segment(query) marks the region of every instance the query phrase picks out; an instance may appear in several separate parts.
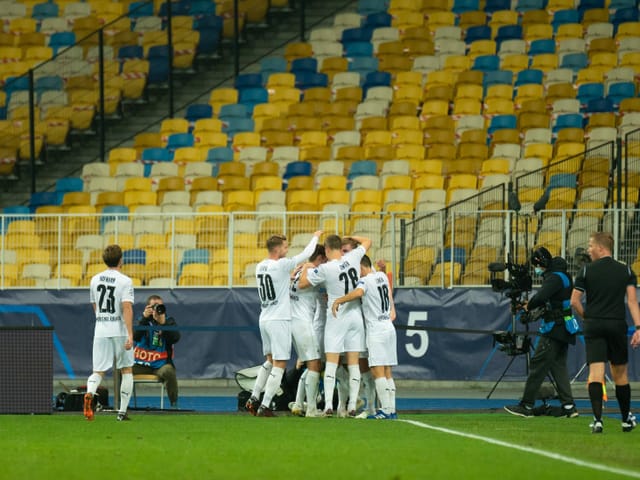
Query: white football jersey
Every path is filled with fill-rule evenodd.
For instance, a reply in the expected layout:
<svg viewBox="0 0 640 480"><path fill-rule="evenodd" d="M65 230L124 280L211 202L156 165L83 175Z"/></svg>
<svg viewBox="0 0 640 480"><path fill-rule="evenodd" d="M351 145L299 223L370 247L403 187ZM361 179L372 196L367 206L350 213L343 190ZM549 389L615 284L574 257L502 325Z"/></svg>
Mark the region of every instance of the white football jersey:
<svg viewBox="0 0 640 480"><path fill-rule="evenodd" d="M291 305L291 310L292 318L305 320L312 322L316 314L316 310L319 304L318 300L319 290L320 287L312 287L304 289L298 289L298 282L300 278L301 272L298 272L291 283L290 295Z"/></svg>
<svg viewBox="0 0 640 480"><path fill-rule="evenodd" d="M122 302L134 303L134 291L132 281L129 277L117 270L113 269L108 269L98 274L91 278L90 287L90 302L96 305L95 312L96 316L95 337L109 337L128 336L122 313Z"/></svg>
<svg viewBox="0 0 640 480"><path fill-rule="evenodd" d="M390 292L390 286L387 275L381 272L373 272L363 277L361 277L356 288L363 290L362 305L363 314L368 331L374 328L382 322L390 322L391 301ZM356 302L347 302L350 303L358 303Z"/></svg>
<svg viewBox="0 0 640 480"><path fill-rule="evenodd" d="M353 250L345 254L338 260L332 260L320 265L316 268L308 272L307 277L312 286L323 284L326 289L328 297L328 307L330 309L336 299L347 294L355 288L359 279L360 265L360 261L367 251L361 245ZM341 306L339 312L346 314L353 310L359 310L360 306L358 302L348 302Z"/></svg>
<svg viewBox="0 0 640 480"><path fill-rule="evenodd" d="M295 266L309 258L314 251L318 238L314 236L310 242L301 253L291 258L283 258L276 260L267 258L259 263L256 267L256 279L261 306L260 321L271 320L291 320L290 283L290 275Z"/></svg>

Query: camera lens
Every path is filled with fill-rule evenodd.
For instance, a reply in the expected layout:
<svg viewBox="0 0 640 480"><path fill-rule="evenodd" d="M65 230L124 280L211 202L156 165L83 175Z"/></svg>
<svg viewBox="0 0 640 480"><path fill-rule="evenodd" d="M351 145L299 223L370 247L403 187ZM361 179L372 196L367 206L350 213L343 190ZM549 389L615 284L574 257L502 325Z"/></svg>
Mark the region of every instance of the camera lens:
<svg viewBox="0 0 640 480"><path fill-rule="evenodd" d="M161 304L155 304L154 307L155 312L158 314L163 314L166 312L166 308L165 305Z"/></svg>

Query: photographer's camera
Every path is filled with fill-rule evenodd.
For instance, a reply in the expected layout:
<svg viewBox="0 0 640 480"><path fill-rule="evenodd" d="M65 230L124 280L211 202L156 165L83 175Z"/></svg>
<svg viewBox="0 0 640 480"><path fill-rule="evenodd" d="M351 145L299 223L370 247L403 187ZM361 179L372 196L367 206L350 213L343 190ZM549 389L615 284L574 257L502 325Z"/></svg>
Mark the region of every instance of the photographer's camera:
<svg viewBox="0 0 640 480"><path fill-rule="evenodd" d="M152 307L157 314L160 315L167 313L166 312L166 308L164 304L161 304L157 303L159 304L154 304Z"/></svg>

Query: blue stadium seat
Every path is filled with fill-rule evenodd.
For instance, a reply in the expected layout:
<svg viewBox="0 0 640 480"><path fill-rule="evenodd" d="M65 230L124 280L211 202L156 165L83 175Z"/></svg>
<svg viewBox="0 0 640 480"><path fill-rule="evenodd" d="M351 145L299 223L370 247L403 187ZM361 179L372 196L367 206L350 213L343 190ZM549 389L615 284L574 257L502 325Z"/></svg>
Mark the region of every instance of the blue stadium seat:
<svg viewBox="0 0 640 480"><path fill-rule="evenodd" d="M348 174L348 181L351 182L355 178L359 176L368 175L377 176L377 165L375 161L371 160L361 160L355 162L352 164Z"/></svg>
<svg viewBox="0 0 640 480"><path fill-rule="evenodd" d="M389 13L385 12L380 12L376 13L372 13L366 16L363 27L367 28L374 29L382 27L390 27L392 23L392 17Z"/></svg>
<svg viewBox="0 0 640 480"><path fill-rule="evenodd" d="M68 32L55 32L50 36L49 45L52 49L55 56L58 52L63 49L71 46L76 43L76 36L75 32Z"/></svg>
<svg viewBox="0 0 640 480"><path fill-rule="evenodd" d="M53 192L38 192L32 193L30 198L29 205L31 212L35 212L36 209L41 206L52 205L61 205L62 199L64 192Z"/></svg>
<svg viewBox="0 0 640 480"><path fill-rule="evenodd" d="M583 52L577 53L572 53L564 55L560 64L560 68L567 68L577 72L582 69L587 67L588 63L588 58L587 54Z"/></svg>
<svg viewBox="0 0 640 480"><path fill-rule="evenodd" d="M171 162L173 159L173 152L167 148L159 147L150 147L144 149L141 154L141 160L144 162Z"/></svg>
<svg viewBox="0 0 640 480"><path fill-rule="evenodd" d="M222 17L214 15L208 15L197 19L194 21L194 29L199 32L199 41L197 47L197 56L208 56L212 57L217 56L222 38L223 26L223 21Z"/></svg>
<svg viewBox="0 0 640 480"><path fill-rule="evenodd" d="M359 27L355 28L348 28L343 31L341 37L341 42L344 44L351 42L370 42L372 37L373 30L371 28L363 27Z"/></svg>
<svg viewBox="0 0 640 480"><path fill-rule="evenodd" d="M307 72L295 72L295 87L300 89L305 90L309 88L322 87L328 87L328 77L325 73Z"/></svg>
<svg viewBox="0 0 640 480"><path fill-rule="evenodd" d="M392 76L389 72L376 71L367 74L364 82L362 87L363 91L363 98L366 98L366 95L369 88L380 86L391 86Z"/></svg>
<svg viewBox="0 0 640 480"><path fill-rule="evenodd" d="M555 39L538 39L533 41L532 41L528 52L529 56L532 56L540 54L551 54L555 53L556 48Z"/></svg>
<svg viewBox="0 0 640 480"><path fill-rule="evenodd" d="M290 73L296 74L299 72L317 72L318 68L318 62L316 58L308 57L294 59L291 63Z"/></svg>
<svg viewBox="0 0 640 480"><path fill-rule="evenodd" d="M443 262L452 262L459 263L464 265L466 261L466 250L462 247L448 247L443 250Z"/></svg>
<svg viewBox="0 0 640 480"><path fill-rule="evenodd" d="M618 26L623 23L630 22L637 22L639 19L639 13L637 7L633 6L635 7L629 8L625 8L617 9L611 17L610 20L614 27L614 36L617 31Z"/></svg>
<svg viewBox="0 0 640 480"><path fill-rule="evenodd" d="M468 28L466 33L465 40L466 44L468 45L478 40L489 40L492 38L492 34L491 27L484 25L476 25Z"/></svg>
<svg viewBox="0 0 640 480"><path fill-rule="evenodd" d="M138 45L126 45L119 48L118 51L117 56L119 60L130 59L140 59L144 58L144 51L142 46Z"/></svg>
<svg viewBox="0 0 640 480"><path fill-rule="evenodd" d="M552 127L552 132L555 133L565 128L583 128L583 118L582 114L578 113L571 113L567 114L561 114L556 118L555 122Z"/></svg>
<svg viewBox="0 0 640 480"><path fill-rule="evenodd" d="M499 26L495 40L497 49L499 52L502 42L509 40L515 40L523 38L523 31L521 25L504 25L500 27Z"/></svg>
<svg viewBox="0 0 640 480"><path fill-rule="evenodd" d="M59 178L56 182L56 186L55 188L56 192L79 192L83 191L84 181L79 177L65 177Z"/></svg>
<svg viewBox="0 0 640 480"><path fill-rule="evenodd" d="M544 76L544 72L540 70L536 69L527 69L519 72L516 76L515 85L516 87L521 85L530 84L542 84Z"/></svg>
<svg viewBox="0 0 640 480"><path fill-rule="evenodd" d="M638 5L636 0L611 0L609 3L608 7L610 11L613 10L623 9L628 8L632 8Z"/></svg>
<svg viewBox="0 0 640 480"><path fill-rule="evenodd" d="M569 9L565 10L559 10L554 13L552 21L552 25L555 33L560 25L572 23L580 23L580 15L578 11L574 9Z"/></svg>
<svg viewBox="0 0 640 480"><path fill-rule="evenodd" d="M492 13L496 11L505 10L511 10L511 0L487 0L484 7L484 12Z"/></svg>
<svg viewBox="0 0 640 480"><path fill-rule="evenodd" d="M131 249L125 250L123 252L122 260L123 264L146 264L146 251L143 249Z"/></svg>
<svg viewBox="0 0 640 480"><path fill-rule="evenodd" d="M504 115L496 115L492 117L487 131L488 135L492 135L496 130L505 129L515 129L517 125L517 116L509 114Z"/></svg>
<svg viewBox="0 0 640 480"><path fill-rule="evenodd" d="M500 84L512 85L513 79L513 73L509 70L497 70L493 71L484 72L483 83L485 93L490 86Z"/></svg>
<svg viewBox="0 0 640 480"><path fill-rule="evenodd" d="M221 106L218 114L218 118L223 122L231 119L240 118L249 118L250 116L249 111L246 105L239 103L233 104L226 104Z"/></svg>
<svg viewBox="0 0 640 480"><path fill-rule="evenodd" d="M343 45L343 56L349 59L360 57L371 57L373 54L373 44L370 42L349 42Z"/></svg>
<svg viewBox="0 0 640 480"><path fill-rule="evenodd" d="M294 161L288 163L285 168L285 172L283 174L283 189L285 189L286 184L286 180L293 177L300 176L310 176L312 172L312 166L311 162L303 161Z"/></svg>
<svg viewBox="0 0 640 480"><path fill-rule="evenodd" d="M584 109L580 109L586 114L599 113L610 113L616 111L613 102L608 98L594 98L589 100L588 100Z"/></svg>
<svg viewBox="0 0 640 480"><path fill-rule="evenodd" d="M181 262L180 261L178 276L181 275L182 269L184 265L195 263L203 263L208 264L210 256L209 250L205 248L195 248L193 249L189 249L184 251Z"/></svg>
<svg viewBox="0 0 640 480"><path fill-rule="evenodd" d="M635 97L635 84L632 82L618 82L610 85L607 97L616 109L620 102L626 98L630 98Z"/></svg>
<svg viewBox="0 0 640 480"><path fill-rule="evenodd" d="M171 12L173 16L185 16L190 15L190 3L182 1L177 2L173 1L171 3ZM165 18L168 16L168 2L163 2L160 6L158 13L158 16Z"/></svg>
<svg viewBox="0 0 640 480"><path fill-rule="evenodd" d="M479 0L454 0L452 9L453 13L458 15L465 12L479 10L480 4Z"/></svg>
<svg viewBox="0 0 640 480"><path fill-rule="evenodd" d="M43 0L43 3L35 4L32 9L32 13L31 17L35 19L40 22L46 18L54 18L59 16L59 7L57 3L49 1L45 3Z"/></svg>
<svg viewBox="0 0 640 480"><path fill-rule="evenodd" d="M217 164L226 162L233 161L234 153L233 149L230 147L216 147L208 150L206 160L206 162L214 164L214 170L213 175L216 176L217 174Z"/></svg>
<svg viewBox="0 0 640 480"><path fill-rule="evenodd" d="M200 119L213 117L213 108L208 104L193 104L188 106L185 113L185 117L188 121L192 123Z"/></svg>
<svg viewBox="0 0 640 480"><path fill-rule="evenodd" d="M586 83L578 86L576 98L581 102L581 106L585 106L591 100L605 97L604 96L604 85L601 83Z"/></svg>
<svg viewBox="0 0 640 480"><path fill-rule="evenodd" d="M531 10L539 10L543 9L546 5L546 0L517 0L517 3L514 9L520 13L522 13Z"/></svg>
<svg viewBox="0 0 640 480"><path fill-rule="evenodd" d="M227 134L230 140L236 133L243 132L253 132L255 129L255 124L253 118L229 118L223 125L222 131Z"/></svg>
<svg viewBox="0 0 640 480"><path fill-rule="evenodd" d="M387 12L389 5L389 0L358 0L356 7L358 13L363 16L367 16L373 14L379 13L383 13Z"/></svg>
<svg viewBox="0 0 640 480"><path fill-rule="evenodd" d="M166 149L170 151L174 151L179 148L188 147L193 147L195 141L194 136L190 133L174 133L169 136L167 142Z"/></svg>
<svg viewBox="0 0 640 480"><path fill-rule="evenodd" d="M211 15L215 15L216 11L216 7L215 3L208 0L192 0L189 9L188 14L194 17L198 17Z"/></svg>
<svg viewBox="0 0 640 480"><path fill-rule="evenodd" d="M378 70L379 62L376 57L355 57L349 61L348 71L360 73L362 83L363 82L367 74Z"/></svg>
<svg viewBox="0 0 640 480"><path fill-rule="evenodd" d="M566 173L553 174L549 180L547 187L547 190L551 190L557 188L575 188L577 176L574 174Z"/></svg>
<svg viewBox="0 0 640 480"><path fill-rule="evenodd" d="M257 88L249 88L243 89L239 91L239 97L238 102L246 106L247 108L247 112L250 116L252 114L254 106L261 103L267 103L269 95L266 88L259 87Z"/></svg>
<svg viewBox="0 0 640 480"><path fill-rule="evenodd" d="M44 91L63 91L65 88L65 84L64 80L61 76L54 75L50 76L46 76L40 77L35 80L35 92L38 100Z"/></svg>
<svg viewBox="0 0 640 480"><path fill-rule="evenodd" d="M484 72L490 72L499 70L500 62L500 57L497 55L481 55L476 57L474 61L471 69Z"/></svg>
<svg viewBox="0 0 640 480"><path fill-rule="evenodd" d="M239 91L246 88L258 88L263 86L263 81L261 73L248 73L246 74L241 74L236 77L234 83L234 87Z"/></svg>
<svg viewBox="0 0 640 480"><path fill-rule="evenodd" d="M128 16L133 19L141 17L152 16L154 15L154 3L142 0L140 1L136 1L129 4L128 12Z"/></svg>
<svg viewBox="0 0 640 480"><path fill-rule="evenodd" d="M168 81L169 73L169 49L168 45L158 45L149 48L148 54L147 58L149 62L149 73L147 79L148 84L151 85L163 84Z"/></svg>
<svg viewBox="0 0 640 480"><path fill-rule="evenodd" d="M598 8L605 8L605 0L580 0L577 9L580 15L581 21L585 11L588 10Z"/></svg>
<svg viewBox="0 0 640 480"><path fill-rule="evenodd" d="M260 61L260 70L263 77L263 84L266 83L269 75L273 73L278 73L287 72L288 67L287 64L287 60L282 56L270 56L265 58Z"/></svg>

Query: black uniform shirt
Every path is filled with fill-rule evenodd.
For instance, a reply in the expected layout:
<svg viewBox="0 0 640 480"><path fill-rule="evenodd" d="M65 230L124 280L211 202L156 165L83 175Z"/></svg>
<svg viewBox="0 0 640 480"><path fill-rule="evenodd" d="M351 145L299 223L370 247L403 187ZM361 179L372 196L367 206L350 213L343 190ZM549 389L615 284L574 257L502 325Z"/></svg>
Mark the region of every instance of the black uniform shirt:
<svg viewBox="0 0 640 480"><path fill-rule="evenodd" d="M636 275L628 265L617 261L610 257L603 257L583 267L578 274L575 280L575 289L586 293L587 301L584 314L585 318L593 318L614 319L626 321L626 312L625 299L627 286L637 286L637 280Z"/></svg>

